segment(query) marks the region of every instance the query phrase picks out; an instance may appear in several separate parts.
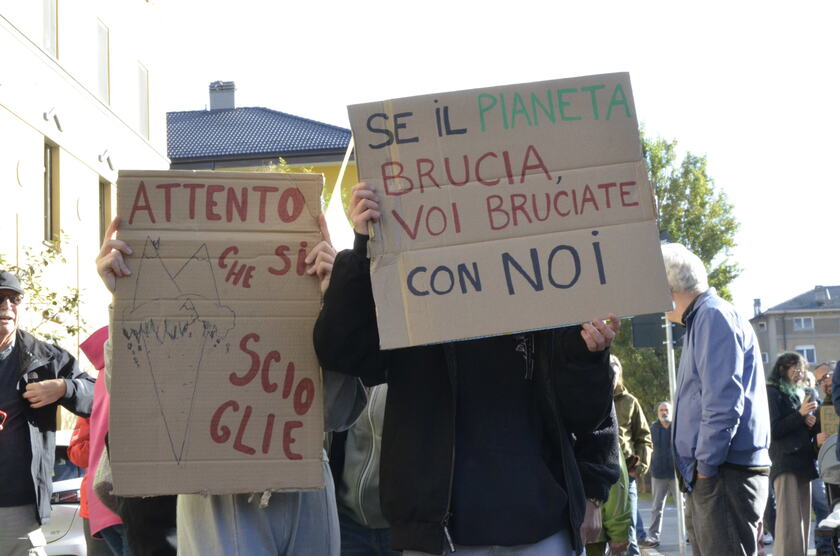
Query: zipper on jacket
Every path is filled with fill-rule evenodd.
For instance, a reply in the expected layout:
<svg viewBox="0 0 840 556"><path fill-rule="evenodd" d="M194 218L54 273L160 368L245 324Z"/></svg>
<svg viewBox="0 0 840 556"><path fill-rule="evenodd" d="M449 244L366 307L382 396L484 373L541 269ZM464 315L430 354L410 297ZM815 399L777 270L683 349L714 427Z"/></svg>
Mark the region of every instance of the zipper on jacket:
<svg viewBox="0 0 840 556"><path fill-rule="evenodd" d="M452 539L448 530L449 513L447 510L447 514L443 521L443 528L445 536L451 552L452 553L456 552Z"/></svg>
<svg viewBox="0 0 840 556"><path fill-rule="evenodd" d="M448 525L451 514L451 508L452 492L454 480L456 427L457 405L457 368L454 345L450 344L444 347L451 384L452 406L452 443L450 467L448 495L445 513L442 522L443 531L451 552L455 553L455 547L448 529Z"/></svg>
<svg viewBox="0 0 840 556"><path fill-rule="evenodd" d="M524 359L524 365L525 369L524 376L525 380L532 380L534 374L535 352L535 348L533 335L529 334L525 334L516 336L517 342L515 350L516 352L521 353Z"/></svg>
<svg viewBox="0 0 840 556"><path fill-rule="evenodd" d="M371 398L367 404L366 411L371 433L371 438L370 451L359 478L358 485L358 505L360 516L364 522L364 526L369 526L368 519L365 513L363 502L363 493L367 477L373 466L374 459L376 455L376 430L374 420L373 412L375 408L375 399L379 389L372 389Z"/></svg>

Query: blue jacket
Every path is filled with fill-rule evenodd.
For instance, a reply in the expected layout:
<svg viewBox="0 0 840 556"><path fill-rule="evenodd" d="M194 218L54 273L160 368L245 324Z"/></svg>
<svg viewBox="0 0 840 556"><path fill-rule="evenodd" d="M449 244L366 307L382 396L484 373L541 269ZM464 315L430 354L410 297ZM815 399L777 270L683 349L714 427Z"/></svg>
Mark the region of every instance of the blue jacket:
<svg viewBox="0 0 840 556"><path fill-rule="evenodd" d="M749 322L738 314L733 306L716 295L712 288L697 297L684 319L687 328L680 362L672 436L677 466L684 484L690 488L697 472L710 476L716 475L721 464L728 463L742 466L769 467L770 424L765 379L757 340Z"/></svg>
<svg viewBox="0 0 840 556"><path fill-rule="evenodd" d="M673 480L675 471L671 438L671 427L665 428L658 419L651 423L650 427L653 444L653 454L651 462L650 471L651 476L658 479L669 479Z"/></svg>

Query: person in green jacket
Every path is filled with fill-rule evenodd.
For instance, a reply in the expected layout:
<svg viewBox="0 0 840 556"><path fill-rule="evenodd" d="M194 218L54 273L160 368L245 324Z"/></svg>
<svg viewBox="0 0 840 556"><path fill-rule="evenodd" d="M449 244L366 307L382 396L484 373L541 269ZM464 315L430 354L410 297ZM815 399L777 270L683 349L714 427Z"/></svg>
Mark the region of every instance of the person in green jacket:
<svg viewBox="0 0 840 556"><path fill-rule="evenodd" d="M619 458L621 473L619 481L611 487L607 501L601 508L602 520L602 529L597 541L586 545L586 556L604 556L608 544L611 554L622 554L628 549L630 527L632 520L632 507L629 495L629 477L624 460Z"/></svg>
<svg viewBox="0 0 840 556"><path fill-rule="evenodd" d="M643 540L644 529L637 507L637 481L649 468L652 452L652 438L647 420L638 399L624 388L622 366L620 360L614 355L610 355L610 364L615 373L614 388L614 402L619 430L619 450L624 459L629 477L629 494L633 511L628 551L628 556L640 556L638 541Z"/></svg>

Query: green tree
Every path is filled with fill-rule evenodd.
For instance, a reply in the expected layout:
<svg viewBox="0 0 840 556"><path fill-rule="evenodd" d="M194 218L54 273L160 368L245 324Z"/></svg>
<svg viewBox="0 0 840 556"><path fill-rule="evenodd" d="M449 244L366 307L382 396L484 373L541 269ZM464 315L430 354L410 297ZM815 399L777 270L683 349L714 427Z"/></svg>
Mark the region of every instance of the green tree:
<svg viewBox="0 0 840 556"><path fill-rule="evenodd" d="M707 172L707 161L705 156L698 156L688 152L681 161L677 162L677 142L659 138L651 140L642 135L643 151L648 167L649 177L657 202L659 214L658 222L660 230L666 232L672 240L683 244L701 258L709 271L709 283L718 290L719 295L731 301L731 295L728 286L740 273L738 265L729 260L730 249L735 246L735 234L740 226L732 213L733 208L723 191L717 190L712 179Z"/></svg>
<svg viewBox="0 0 840 556"><path fill-rule="evenodd" d="M28 308L27 313L31 320L26 330L48 342L58 344L66 348L74 344L77 336L85 331L86 324L80 313L80 292L78 288L67 286L56 288L46 285L50 282L45 277L51 273L62 272L56 268L67 262L60 250L60 241L44 241L39 249L28 247L24 248L20 265L13 265L0 253L0 267L17 275L26 291L25 297ZM75 348L68 350L74 352Z"/></svg>
<svg viewBox="0 0 840 556"><path fill-rule="evenodd" d="M648 166L649 177L657 203L659 213L658 222L660 230L666 232L672 241L681 243L698 255L709 271L709 282L723 298L731 299L729 285L740 272L739 266L728 259L731 248L735 246L735 234L738 229L738 223L733 214L733 209L724 192L716 189L713 179L708 175L706 157L687 152L681 160L677 160L677 141L660 138L648 139L642 131L643 153ZM633 348L630 321L625 321L612 350L622 361L626 386L639 400L650 422L655 418L654 407L656 403L669 398L666 352L664 348Z"/></svg>

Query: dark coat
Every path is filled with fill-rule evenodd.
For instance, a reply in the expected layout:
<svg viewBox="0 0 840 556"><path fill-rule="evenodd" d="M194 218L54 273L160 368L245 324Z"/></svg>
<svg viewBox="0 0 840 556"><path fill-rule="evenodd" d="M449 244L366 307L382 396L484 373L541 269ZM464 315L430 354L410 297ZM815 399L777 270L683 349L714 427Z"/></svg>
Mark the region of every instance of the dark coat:
<svg viewBox="0 0 840 556"><path fill-rule="evenodd" d="M57 402L78 416L89 417L92 410L94 379L79 369L76 359L66 351L59 347L39 340L23 330L17 330L16 343L20 359L20 376L18 387L22 394L25 390L26 383L59 378L65 380L67 394ZM57 427L57 415L55 403L38 409L29 409L28 416L32 457L31 464L32 481L35 488L36 511L39 522L43 524L48 521L51 511L50 500L52 492L52 480L55 452L55 431Z"/></svg>
<svg viewBox="0 0 840 556"><path fill-rule="evenodd" d="M380 473L381 502L386 517L391 524L392 548L442 554L446 543L455 453L456 378L459 364L453 343L380 351L366 248L366 236L357 236L354 248L338 254L314 334L315 347L323 367L361 377L368 386L388 381L389 387L385 416ZM549 468L568 498L568 526L578 550L581 546L579 534L587 497L605 500L619 473L616 430L612 401L612 373L607 352L588 353L576 327L534 333L534 378L543 428L549 441Z"/></svg>
<svg viewBox="0 0 840 556"><path fill-rule="evenodd" d="M792 473L803 479L811 480L818 477L814 455L814 447L813 443L816 429L810 429L806 426L804 417L799 412L800 403L797 398L785 394L773 383L767 385L768 402L771 424L771 436L770 455L772 462L770 477L771 485L776 476L785 473Z"/></svg>

